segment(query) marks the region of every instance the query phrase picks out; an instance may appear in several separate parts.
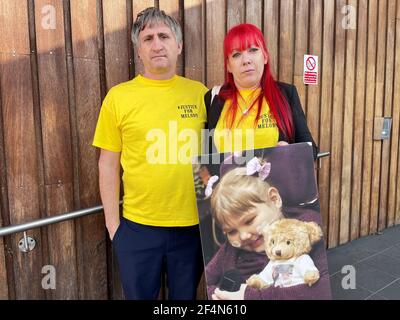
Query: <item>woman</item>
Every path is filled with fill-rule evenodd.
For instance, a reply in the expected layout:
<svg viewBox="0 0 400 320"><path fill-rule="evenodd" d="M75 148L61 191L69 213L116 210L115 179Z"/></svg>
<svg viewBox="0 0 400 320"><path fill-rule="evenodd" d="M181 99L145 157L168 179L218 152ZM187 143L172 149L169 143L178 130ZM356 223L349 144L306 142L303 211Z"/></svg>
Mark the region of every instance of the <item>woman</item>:
<svg viewBox="0 0 400 320"><path fill-rule="evenodd" d="M305 116L300 103L296 88L292 85L276 81L271 74L268 51L262 33L256 26L249 24L241 24L231 28L224 40L224 52L225 82L216 96L212 98L212 90L208 91L204 98L207 109L208 123L208 130L214 129L214 134L210 137L209 146L210 153L217 152L221 153L249 149L256 149L301 142L311 142L313 146L314 159L316 159L318 149L307 126Z"/></svg>

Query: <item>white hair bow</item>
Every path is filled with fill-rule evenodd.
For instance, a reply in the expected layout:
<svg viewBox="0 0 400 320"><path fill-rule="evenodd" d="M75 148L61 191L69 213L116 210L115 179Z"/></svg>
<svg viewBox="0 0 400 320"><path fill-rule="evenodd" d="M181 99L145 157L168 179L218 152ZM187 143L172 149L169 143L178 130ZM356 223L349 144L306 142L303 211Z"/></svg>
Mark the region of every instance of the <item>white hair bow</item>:
<svg viewBox="0 0 400 320"><path fill-rule="evenodd" d="M207 197L211 196L213 190L212 188L214 184L218 181L219 177L215 175L211 177L210 177L207 184L205 191L205 196Z"/></svg>
<svg viewBox="0 0 400 320"><path fill-rule="evenodd" d="M246 168L246 174L248 175L252 175L256 173L258 173L259 177L261 180L265 180L267 178L270 173L271 167L271 163L267 162L262 165L261 166L260 160L256 157L255 157L247 163Z"/></svg>

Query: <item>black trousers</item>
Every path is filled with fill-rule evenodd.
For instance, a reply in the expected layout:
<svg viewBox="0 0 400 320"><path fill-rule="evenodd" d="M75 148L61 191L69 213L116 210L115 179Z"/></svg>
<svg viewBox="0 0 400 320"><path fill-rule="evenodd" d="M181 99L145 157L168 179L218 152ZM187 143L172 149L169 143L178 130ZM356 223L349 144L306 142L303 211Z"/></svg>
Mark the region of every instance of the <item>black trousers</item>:
<svg viewBox="0 0 400 320"><path fill-rule="evenodd" d="M162 272L165 271L167 276L168 300L195 300L197 288L204 267L203 264L199 225L187 227L157 227L144 225L122 218L113 240L113 245L117 256L122 284L126 299L152 300L157 299L160 289Z"/></svg>

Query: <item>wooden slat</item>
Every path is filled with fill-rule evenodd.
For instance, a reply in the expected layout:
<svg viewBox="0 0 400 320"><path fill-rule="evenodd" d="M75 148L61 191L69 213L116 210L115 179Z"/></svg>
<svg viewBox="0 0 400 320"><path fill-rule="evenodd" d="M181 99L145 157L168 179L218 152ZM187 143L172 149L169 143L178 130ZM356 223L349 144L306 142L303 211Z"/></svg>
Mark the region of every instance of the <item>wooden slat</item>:
<svg viewBox="0 0 400 320"><path fill-rule="evenodd" d="M69 211L73 208L72 189L57 188L57 193L53 192L54 186L66 184L70 185L73 181L70 122L68 99L67 76L63 11L63 6L61 2L55 0L49 1L40 0L35 2L36 33L38 56L38 76L40 100L41 124L43 144L44 180L46 187L43 191L46 197L46 204L42 210L46 210L45 214L49 216ZM75 233L74 220L62 225L62 229L59 225L47 229L47 240L49 244L44 252L48 253L50 263L56 267L58 280L56 290L46 291L50 298L67 298L78 299L77 286ZM55 9L57 25L55 29L45 29L40 26L41 8L45 5L51 5Z"/></svg>
<svg viewBox="0 0 400 320"><path fill-rule="evenodd" d="M41 185L62 182L71 182L71 164L70 125L68 107L65 48L64 31L63 6L61 2L56 0L48 1L40 0L35 2L31 1L31 14L35 24L31 26L31 41L36 44L37 53L36 59L32 60L33 73L34 103L36 111L35 116L36 125L40 134L36 136L38 150L43 151L39 158L39 177ZM52 8L51 14L55 22L54 29L43 28L43 10L46 6ZM44 189L41 189L41 201L44 202ZM42 203L40 208L44 211L46 207Z"/></svg>
<svg viewBox="0 0 400 320"><path fill-rule="evenodd" d="M294 1L292 0L281 1L280 12L280 21L279 44L279 80L288 83L293 83L293 71L294 41Z"/></svg>
<svg viewBox="0 0 400 320"><path fill-rule="evenodd" d="M3 108L2 103L2 95L1 80L0 83L0 226L2 227L8 225L10 216L9 211L9 206L7 189L6 158L5 152L4 133ZM10 237L0 237L0 283L2 284L0 287L0 299L11 299L15 297L15 292L13 282L14 282L13 271L12 273L13 267L12 255L7 254L7 248L6 246L10 244ZM1 63L2 53L0 53L0 61Z"/></svg>
<svg viewBox="0 0 400 320"><path fill-rule="evenodd" d="M243 0L227 0L227 13L226 11L227 19L227 31L232 28L232 27L245 22L245 1Z"/></svg>
<svg viewBox="0 0 400 320"><path fill-rule="evenodd" d="M345 73L345 30L342 26L342 18L340 13L342 9L346 4L346 0L339 0L335 2L336 6L336 24L335 45L334 74L333 95L332 118L332 123L331 164L331 173L330 186L330 194L329 211L330 215L329 228L329 242L330 246L335 246L339 244L339 228L341 213L339 208L341 208L341 200L340 196L341 184L342 156L343 147L342 143L343 131L343 110L344 88L343 77ZM343 228L349 228L348 224Z"/></svg>
<svg viewBox="0 0 400 320"><path fill-rule="evenodd" d="M38 202L38 208L39 214L42 218L46 214L45 193L44 187L45 185L45 178L43 144L41 115L40 100L39 73L37 47L37 38L35 22L36 21L35 4L34 0L28 0L29 39L32 53L30 57L32 92L33 118L35 131L35 139L37 154L37 170L36 174L39 187L38 192L39 197ZM48 239L46 230L41 229L41 237L42 243L40 249L42 253L44 261L48 261ZM56 21L53 20L57 18L55 11L55 7L51 5L45 9L50 10L46 13L48 17L39 19L49 19L52 28L57 27ZM50 297L50 291L46 289L45 293L46 299ZM41 27L46 28L42 26L43 22L44 21L41 21ZM41 12L44 9L42 4Z"/></svg>
<svg viewBox="0 0 400 320"><path fill-rule="evenodd" d="M279 71L279 42L279 38L280 28L279 30L280 22L279 24L280 16L279 1L273 0L265 0L264 5L264 36L266 40L266 44L269 51L269 61L273 75L278 79Z"/></svg>
<svg viewBox="0 0 400 320"><path fill-rule="evenodd" d="M55 50L56 54L39 54L38 59L39 82L40 94L41 116L43 143L45 174L45 184L68 183L72 181L72 166L70 134L70 123L68 101L68 93L66 71L66 63L64 51L60 48Z"/></svg>
<svg viewBox="0 0 400 320"><path fill-rule="evenodd" d="M226 32L225 27L225 1L223 0L218 1L208 0L206 2L206 36L207 42L206 47L207 73L206 77L207 85L210 88L215 85L221 85L224 81L224 75L223 40Z"/></svg>
<svg viewBox="0 0 400 320"><path fill-rule="evenodd" d="M204 29L205 31L203 12L204 9L202 0L188 0L184 2L184 24L183 28L185 37L184 36L185 75L186 77L203 82L205 82L205 68L206 70L205 61L205 42Z"/></svg>
<svg viewBox="0 0 400 320"><path fill-rule="evenodd" d="M263 28L263 1L261 0L246 0L246 4L245 8L246 12L245 13L246 19L246 23L250 23L256 25L261 31Z"/></svg>
<svg viewBox="0 0 400 320"><path fill-rule="evenodd" d="M0 291L0 300L4 300L9 299L8 291L7 274L5 257L4 252L4 247L3 238L0 238L0 284L1 282Z"/></svg>
<svg viewBox="0 0 400 320"><path fill-rule="evenodd" d="M71 133L71 148L73 175L73 201L74 209L78 209L81 208L80 200L79 177L80 176L79 159L78 137L75 95L74 67L73 46L71 23L71 17L70 2L68 1L63 2L64 24L65 42L66 60L68 91L70 121ZM78 299L84 299L84 291L85 287L83 273L83 266L84 262L83 255L84 248L80 245L76 245L76 255L77 259L76 263L77 267L78 289ZM80 236L82 232L81 227L81 223L77 220L75 220L75 234L76 243L79 244Z"/></svg>
<svg viewBox="0 0 400 320"><path fill-rule="evenodd" d="M376 89L375 102L374 117L383 117L383 107L385 87L385 70L386 48L386 31L387 9L387 0L382 0L379 2L378 23L377 56L376 69L376 84L375 91ZM372 172L371 200L370 211L371 209L370 218L369 233L372 234L377 232L378 226L378 222L379 200L380 196L379 192L380 186L381 166L382 146L382 141L373 141Z"/></svg>
<svg viewBox="0 0 400 320"><path fill-rule="evenodd" d="M334 19L335 11L335 6L333 1L326 0L324 2L323 25L323 53L321 67L322 65L321 80L321 85L322 89L321 96L321 116L320 121L321 125L320 130L320 147L322 151L331 151L331 157L322 160L322 166L319 172L319 186L321 210L322 219L330 226L329 195L329 182L330 164L332 155L331 144L331 121L332 99L333 68L334 50L334 37L335 23ZM327 238L330 232L331 231L326 228L324 234ZM332 246L330 242L327 245Z"/></svg>
<svg viewBox="0 0 400 320"><path fill-rule="evenodd" d="M131 0L133 1L133 11L132 9L133 17L133 21L135 21L138 13L147 8L155 6L155 0L143 0L139 1L135 0ZM135 47L134 50L134 57L135 71L135 75L144 73L143 72L143 66L137 54L137 51Z"/></svg>
<svg viewBox="0 0 400 320"><path fill-rule="evenodd" d="M71 27L73 43L73 53L75 58L98 59L97 26L97 16L96 7L98 4L98 0L70 0L71 14Z"/></svg>
<svg viewBox="0 0 400 320"><path fill-rule="evenodd" d="M340 218L339 241L342 244L348 242L350 238L351 204L352 159L353 143L353 125L355 81L355 66L357 33L356 29L346 29L345 77L345 82L343 111L344 115L343 122L343 135L342 158L342 162L341 181L341 195ZM357 0L349 0L347 4L357 10Z"/></svg>
<svg viewBox="0 0 400 320"><path fill-rule="evenodd" d="M130 30L128 26L127 13L127 0L103 0L103 17L105 53L105 68L107 84L107 89L108 89L117 84L129 80L129 47L131 46L130 35Z"/></svg>
<svg viewBox="0 0 400 320"><path fill-rule="evenodd" d="M3 240L3 237L0 237L0 291L0 300L4 300L9 299L8 287L7 274L7 270L4 246L5 244ZM4 226L2 215L2 204L1 202L4 201L0 196L0 228ZM0 148L0 152L2 152L3 151L1 145ZM0 187L2 187L1 183L1 179L0 182ZM0 130L2 126L0 122ZM0 143L2 143L2 139L0 139ZM1 109L0 107L0 111L1 113ZM1 116L0 119L1 121Z"/></svg>
<svg viewBox="0 0 400 320"><path fill-rule="evenodd" d="M9 201L10 223L15 224L40 218L38 198L37 155L33 114L31 76L25 71L30 69L30 58L25 56L0 55L0 85L2 89L1 96L3 112L5 149L7 168L7 180ZM41 285L41 273L42 257L41 250L36 250L27 255L19 253L17 245L23 234L19 233L12 236L11 240L14 260L15 288L17 297L23 299L39 299L44 297ZM32 230L27 233L36 239L38 248L41 248L41 237L40 230Z"/></svg>
<svg viewBox="0 0 400 320"><path fill-rule="evenodd" d="M6 181L1 182L3 186L7 186L8 195L3 199L7 202L5 209L8 225L39 218L41 214L39 202L39 174L42 170L38 163L40 158L37 147L41 143L34 143L38 141L37 114L35 98L37 91L32 85L33 79L30 72L33 67L32 60L25 54L30 53L31 22L33 17L30 13L31 2L19 2L15 3L21 6L22 16L20 21L12 21L4 27L1 31L14 37L13 45L17 48L11 53L0 56L0 86L2 90L2 104L4 131L4 161L6 165ZM28 256L18 250L18 243L22 237L22 233L14 234L6 238L7 251L13 257L8 260L8 270L13 269L8 275L8 284L14 283L14 287L8 289L13 296L22 299L41 299L45 297L40 284L40 271L42 263L42 253L41 230L27 231L28 236L32 236L36 240L37 250ZM27 50L17 50L23 47ZM29 43L29 49L25 47ZM8 13L14 15L13 11Z"/></svg>
<svg viewBox="0 0 400 320"><path fill-rule="evenodd" d="M71 220L48 226L47 229L49 241L49 263L56 268L56 289L51 291L51 299L78 299L78 272L76 263L75 236L74 220ZM72 182L67 184L51 185L46 185L46 199L47 213L49 216L72 211L73 207L73 197Z"/></svg>
<svg viewBox="0 0 400 320"><path fill-rule="evenodd" d="M29 29L27 28L28 22L28 8L26 0L17 0L13 1L5 0L0 0L0 41L0 52L20 54L30 54L29 33Z"/></svg>
<svg viewBox="0 0 400 320"><path fill-rule="evenodd" d="M389 194L392 201L388 204L392 204L392 208L389 205L389 212L393 212L391 210L393 208L394 213L392 214L395 224L400 224L400 196L398 190L400 190L400 154L399 150L400 146L399 141L400 127L400 93L400 4L397 0L396 27L396 51L395 55L396 59L395 66L395 76L393 100L394 101L393 110L392 149L393 150L397 149L397 157L392 156L391 161L391 169ZM397 174L395 174L396 170L395 169L397 165ZM397 181L395 180L397 175Z"/></svg>
<svg viewBox="0 0 400 320"><path fill-rule="evenodd" d="M387 11L384 16L387 16L387 29L385 32L387 36L386 45L385 80L385 86L383 108L383 116L393 117L392 111L393 99L393 90L394 66L395 30L396 0L388 0L387 7ZM380 187L379 191L380 197L379 201L378 224L378 230L381 231L389 225L389 220L388 203L389 199L388 195L389 187L389 171L391 156L390 144L391 144L390 140L384 140L382 143L382 158L380 174ZM395 153L397 150L393 150Z"/></svg>
<svg viewBox="0 0 400 320"><path fill-rule="evenodd" d="M310 0L309 30L311 30L309 33L309 54L316 55L319 57L319 68L320 66L319 74L318 85L314 85L308 86L307 107L307 122L310 130L315 141L319 146L319 118L321 107L320 103L321 85L322 47L322 28L323 24L322 17L323 14L322 9L323 2L319 0Z"/></svg>
<svg viewBox="0 0 400 320"><path fill-rule="evenodd" d="M98 187L98 171L97 166L98 152L91 145L100 108L101 102L100 96L99 69L98 61L90 61L83 59L77 58L74 65L75 77L76 110L78 135L79 136L80 176L79 184L80 194L80 201L82 208L92 207L100 203ZM81 219L81 230L77 236L79 240L79 245L83 246L84 250L82 250L83 258L83 277L85 284L84 299L107 299L107 282L106 259L105 253L106 247L104 216L101 214L89 216ZM86 91L89 86L91 91Z"/></svg>
<svg viewBox="0 0 400 320"><path fill-rule="evenodd" d="M368 0L361 0L358 4L357 35L356 73L355 86L354 126L353 133L354 137L353 154L353 162L351 200L351 217L350 238L353 240L359 237L360 228L361 206L361 187L363 168L363 151L364 121L365 98L366 90L366 60L367 38L368 10Z"/></svg>
<svg viewBox="0 0 400 320"><path fill-rule="evenodd" d="M361 204L361 218L360 235L364 236L369 234L370 213L371 199L372 161L372 146L373 124L375 97L375 84L376 62L376 55L377 21L377 11L378 9L376 1L369 1L368 24L368 29L367 66L367 72L366 103L364 119L365 126L364 129L364 143L363 166L362 195Z"/></svg>
<svg viewBox="0 0 400 320"><path fill-rule="evenodd" d="M82 208L90 207L100 203L98 187L97 152L91 145L101 102L101 90L99 60L97 42L97 6L100 2L86 0L84 1L71 1L71 8L72 42L73 44L74 60L76 119L71 119L77 123L79 162L79 185L80 195L79 202ZM78 220L77 227L77 245L80 249L78 253L78 272L84 287L80 289L83 299L107 299L107 287L106 248L104 215L93 215ZM92 88L88 92L87 88Z"/></svg>
<svg viewBox="0 0 400 320"><path fill-rule="evenodd" d="M171 16L177 20L180 24L183 32L183 25L182 16L180 11L179 0L159 0L159 9L163 10L167 14ZM182 53L178 58L176 71L178 75L183 75L184 66L184 62L183 55L184 57L184 52L182 52Z"/></svg>
<svg viewBox="0 0 400 320"><path fill-rule="evenodd" d="M61 50L65 47L64 30L63 3L57 0L34 0L35 22L36 42L38 54L56 54L60 55L65 53ZM55 23L54 28L44 28L43 24L46 26L49 22L53 22L53 18ZM52 8L51 12L48 8Z"/></svg>
<svg viewBox="0 0 400 320"><path fill-rule="evenodd" d="M135 74L135 63L134 52L134 48L131 37L131 33L133 25L134 20L133 19L133 4L131 0L127 0L126 9L127 28L128 34L128 49L129 69L129 79L133 79Z"/></svg>
<svg viewBox="0 0 400 320"><path fill-rule="evenodd" d="M294 28L295 36L294 61L294 83L297 89L303 109L306 113L307 101L307 86L303 84L303 77L304 55L308 53L308 23L309 19L308 15L309 11L309 0L305 0L300 2L297 0L296 5L295 30Z"/></svg>

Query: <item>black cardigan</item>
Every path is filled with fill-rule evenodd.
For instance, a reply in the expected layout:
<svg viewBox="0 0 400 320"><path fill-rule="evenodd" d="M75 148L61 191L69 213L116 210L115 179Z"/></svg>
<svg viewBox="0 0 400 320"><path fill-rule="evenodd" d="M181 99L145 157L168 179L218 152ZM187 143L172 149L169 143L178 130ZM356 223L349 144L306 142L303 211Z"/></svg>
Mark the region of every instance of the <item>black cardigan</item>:
<svg viewBox="0 0 400 320"><path fill-rule="evenodd" d="M314 159L317 159L318 149L307 125L307 122L299 98L296 87L290 84L278 82L278 85L289 104L291 106L295 133L294 141L295 143L306 142L312 142L313 148ZM206 128L210 130L215 129L223 108L225 101L218 95L215 96L211 107L210 105L211 97L211 89L206 94L204 98L207 111L207 124ZM210 136L209 147L209 153L212 153L213 147L215 148L213 136ZM279 141L285 141L284 136L279 129Z"/></svg>

